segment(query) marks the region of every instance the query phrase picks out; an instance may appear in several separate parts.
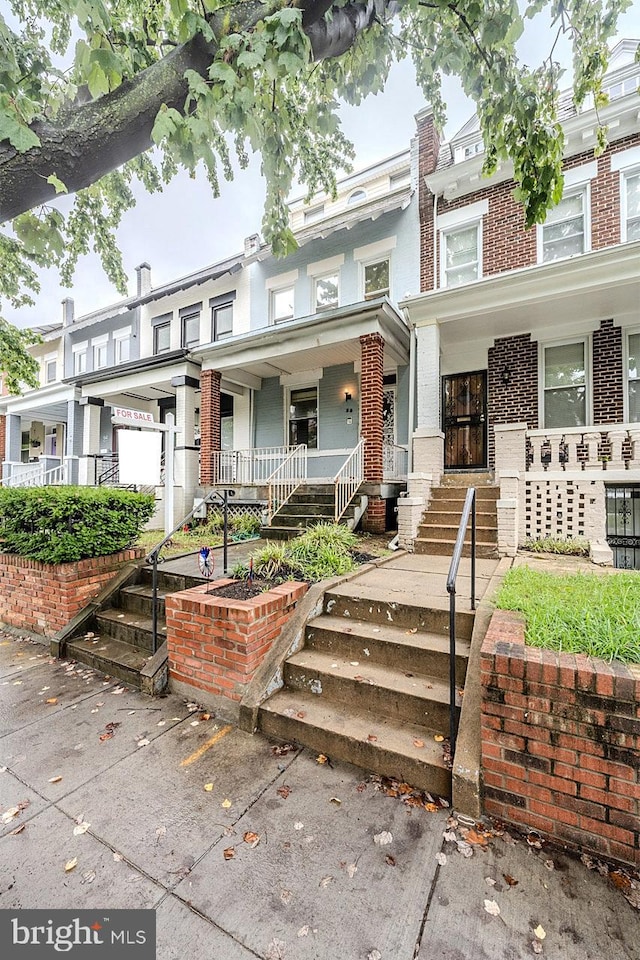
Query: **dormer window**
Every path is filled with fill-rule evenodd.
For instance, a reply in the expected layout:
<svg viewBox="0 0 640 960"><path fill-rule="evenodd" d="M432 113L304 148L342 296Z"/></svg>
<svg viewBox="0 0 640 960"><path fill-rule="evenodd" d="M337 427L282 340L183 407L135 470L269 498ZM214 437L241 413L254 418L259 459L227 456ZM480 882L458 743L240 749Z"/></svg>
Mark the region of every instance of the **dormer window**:
<svg viewBox="0 0 640 960"><path fill-rule="evenodd" d="M349 205L359 203L367 199L367 194L365 190L361 189L357 189L352 192L348 198L347 203Z"/></svg>

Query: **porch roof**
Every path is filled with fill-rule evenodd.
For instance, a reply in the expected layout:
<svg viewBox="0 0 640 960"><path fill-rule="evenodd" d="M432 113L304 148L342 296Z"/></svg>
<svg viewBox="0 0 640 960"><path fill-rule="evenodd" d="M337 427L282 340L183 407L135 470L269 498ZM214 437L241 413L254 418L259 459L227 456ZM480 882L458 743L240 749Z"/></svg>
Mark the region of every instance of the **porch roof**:
<svg viewBox="0 0 640 960"><path fill-rule="evenodd" d="M128 406L131 400L155 401L176 395L175 379L189 378L195 384L200 380L200 366L189 359L185 349L155 356L136 360L73 378L80 388L82 397L97 397L115 399L124 406Z"/></svg>
<svg viewBox="0 0 640 960"><path fill-rule="evenodd" d="M58 382L29 391L20 396L3 396L0 400L0 413L10 415L19 415L24 421L34 420L47 423L65 423L67 419L67 405L69 400L77 399L79 395L77 390L70 386Z"/></svg>
<svg viewBox="0 0 640 960"><path fill-rule="evenodd" d="M222 341L205 345L193 350L194 358L202 358L202 369L215 369L222 372L226 380L260 390L262 379L277 376L294 376L315 369L349 363L358 363L360 359L359 336L378 332L383 337L385 345L385 365L406 364L409 358L410 334L404 318L387 298L383 297L325 311L321 313L272 325Z"/></svg>
<svg viewBox="0 0 640 960"><path fill-rule="evenodd" d="M442 345L529 333L557 337L597 329L602 319L611 318L622 324L640 321L640 240L588 253L565 260L529 267L490 277L459 287L432 291L408 298L401 303L408 313L410 323L417 327L439 324Z"/></svg>

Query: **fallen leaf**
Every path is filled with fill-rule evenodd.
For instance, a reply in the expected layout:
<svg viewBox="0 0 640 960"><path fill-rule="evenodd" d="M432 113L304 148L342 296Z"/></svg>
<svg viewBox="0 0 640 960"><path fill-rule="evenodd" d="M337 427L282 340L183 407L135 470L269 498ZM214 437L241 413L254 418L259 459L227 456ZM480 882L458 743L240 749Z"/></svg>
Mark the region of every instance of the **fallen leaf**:
<svg viewBox="0 0 640 960"><path fill-rule="evenodd" d="M358 868L356 863L353 863L348 865L346 869L348 874L349 878L353 878Z"/></svg>
<svg viewBox="0 0 640 960"><path fill-rule="evenodd" d="M328 885L334 881L334 877L329 875L324 877L323 877L319 883L319 888L324 888L328 887Z"/></svg>
<svg viewBox="0 0 640 960"><path fill-rule="evenodd" d="M113 737L113 731L109 731L104 733L99 736L100 741L103 742Z"/></svg>
<svg viewBox="0 0 640 960"><path fill-rule="evenodd" d="M555 865L553 860L549 859L548 859L544 861L544 865L548 870L552 871L555 869Z"/></svg>
<svg viewBox="0 0 640 960"><path fill-rule="evenodd" d="M423 805L427 811L433 813L438 812L439 808L437 804L433 803L427 803Z"/></svg>
<svg viewBox="0 0 640 960"><path fill-rule="evenodd" d="M91 713L94 714L99 712L99 709L96 707L91 710Z"/></svg>
<svg viewBox="0 0 640 960"><path fill-rule="evenodd" d="M17 816L20 812L20 806L15 806L7 809L2 815L1 820L4 825L9 822Z"/></svg>
<svg viewBox="0 0 640 960"><path fill-rule="evenodd" d="M374 843L381 846L390 844L393 840L392 834L387 831L382 831L381 833L374 835Z"/></svg>
<svg viewBox="0 0 640 960"><path fill-rule="evenodd" d="M190 724L193 728L194 727L200 724L198 720L195 720L190 723Z"/></svg>
<svg viewBox="0 0 640 960"><path fill-rule="evenodd" d="M57 697L53 697L46 700L47 705L48 704L54 705L58 703L58 699Z"/></svg>
<svg viewBox="0 0 640 960"><path fill-rule="evenodd" d="M491 886L495 886L497 882L495 878L489 877L485 877L485 882Z"/></svg>
<svg viewBox="0 0 640 960"><path fill-rule="evenodd" d="M454 831L445 831L443 834L443 839L447 842L457 842L457 837Z"/></svg>
<svg viewBox="0 0 640 960"><path fill-rule="evenodd" d="M204 784L204 790L208 792L209 792L213 791L215 785L211 782Z"/></svg>
<svg viewBox="0 0 640 960"><path fill-rule="evenodd" d="M166 720L160 720L159 722L158 720L157 726L162 727L165 725L166 725Z"/></svg>
<svg viewBox="0 0 640 960"><path fill-rule="evenodd" d="M76 868L78 861L76 856L74 858L66 862L64 868L65 872L69 872Z"/></svg>
<svg viewBox="0 0 640 960"><path fill-rule="evenodd" d="M447 858L445 854L441 852L437 853L435 858L437 862L440 866L444 866L447 862Z"/></svg>
<svg viewBox="0 0 640 960"><path fill-rule="evenodd" d="M386 855L385 858L385 862L387 865L395 867L396 865L396 858L391 855Z"/></svg>
<svg viewBox="0 0 640 960"><path fill-rule="evenodd" d="M435 735L434 738L435 742L437 742L439 743L444 741L444 736L440 735Z"/></svg>
<svg viewBox="0 0 640 960"><path fill-rule="evenodd" d="M26 824L23 823L16 828L10 832L10 835L17 835L21 833L25 830Z"/></svg>
<svg viewBox="0 0 640 960"><path fill-rule="evenodd" d="M308 925L304 925L304 926L300 928L297 932L297 935L299 938L308 936L309 932L310 929Z"/></svg>
<svg viewBox="0 0 640 960"><path fill-rule="evenodd" d="M510 875L506 874L503 874L503 877L506 883L511 887L518 885L519 881Z"/></svg>
<svg viewBox="0 0 640 960"><path fill-rule="evenodd" d="M624 873L620 870L611 870L609 873L609 878L618 890L627 890L631 888L631 879Z"/></svg>
<svg viewBox="0 0 640 960"><path fill-rule="evenodd" d="M301 719L305 718L306 714L305 711L298 711L296 715L297 718Z"/></svg>
<svg viewBox="0 0 640 960"><path fill-rule="evenodd" d="M500 913L500 909L497 903L493 900L484 899L484 908L486 912L493 916L498 916Z"/></svg>
<svg viewBox="0 0 640 960"><path fill-rule="evenodd" d="M420 739L416 738L414 738L413 743L416 748L423 748L424 746L424 741Z"/></svg>
<svg viewBox="0 0 640 960"><path fill-rule="evenodd" d="M331 797L329 801L330 802L338 806L340 806L342 802L340 798L335 797Z"/></svg>
<svg viewBox="0 0 640 960"><path fill-rule="evenodd" d="M225 860L230 860L235 858L235 847L230 847L223 850L223 855Z"/></svg>
<svg viewBox="0 0 640 960"><path fill-rule="evenodd" d="M538 940L544 940L546 936L546 932L542 926L538 925L534 930L534 934Z"/></svg>
<svg viewBox="0 0 640 960"><path fill-rule="evenodd" d="M270 943L267 949L267 952L265 960L285 960L285 954L286 942L282 941L275 937Z"/></svg>
<svg viewBox="0 0 640 960"><path fill-rule="evenodd" d="M86 833L90 826L90 822L83 821L73 829L73 833L76 837L83 834Z"/></svg>
<svg viewBox="0 0 640 960"><path fill-rule="evenodd" d="M323 754L319 754L316 758L316 762L319 764L325 764L329 761L327 756Z"/></svg>
<svg viewBox="0 0 640 960"><path fill-rule="evenodd" d="M282 756L286 756L289 752L297 750L293 744L287 743L279 745L272 745L271 750L272 755L278 757Z"/></svg>
<svg viewBox="0 0 640 960"><path fill-rule="evenodd" d="M479 833L471 827L465 835L465 840L469 843L477 845L486 846L489 841L489 836L483 833Z"/></svg>
<svg viewBox="0 0 640 960"><path fill-rule="evenodd" d="M54 784L59 782L63 780L62 776L58 775L51 778L50 778L48 782Z"/></svg>
<svg viewBox="0 0 640 960"><path fill-rule="evenodd" d="M291 789L288 785L283 785L278 788L276 792L280 796L284 799L288 799Z"/></svg>
<svg viewBox="0 0 640 960"><path fill-rule="evenodd" d="M150 743L149 739L145 738L143 738L137 741L137 747L143 747L149 744Z"/></svg>
<svg viewBox="0 0 640 960"><path fill-rule="evenodd" d="M362 793L366 790L367 784L364 782L359 782L356 786L356 790L358 793Z"/></svg>
<svg viewBox="0 0 640 960"><path fill-rule="evenodd" d="M200 715L199 719L202 721L206 721L212 718L210 713L204 713Z"/></svg>
<svg viewBox="0 0 640 960"><path fill-rule="evenodd" d="M542 954L543 950L543 946L541 942L536 940L531 942L532 951L536 954Z"/></svg>
<svg viewBox="0 0 640 960"><path fill-rule="evenodd" d="M541 849L544 841L542 839L538 834L533 831L528 834L527 839L527 843L532 847L536 849Z"/></svg>
<svg viewBox="0 0 640 960"><path fill-rule="evenodd" d="M369 734L367 738L368 741L371 742L376 742L378 738L377 737L376 735L370 734Z"/></svg>
<svg viewBox="0 0 640 960"><path fill-rule="evenodd" d="M244 832L243 838L244 842L248 844L251 848L255 848L260 842L260 837L255 833L250 831Z"/></svg>
<svg viewBox="0 0 640 960"><path fill-rule="evenodd" d="M221 805L224 809L228 809L232 806L232 802L228 799L224 799L226 800L222 801Z"/></svg>

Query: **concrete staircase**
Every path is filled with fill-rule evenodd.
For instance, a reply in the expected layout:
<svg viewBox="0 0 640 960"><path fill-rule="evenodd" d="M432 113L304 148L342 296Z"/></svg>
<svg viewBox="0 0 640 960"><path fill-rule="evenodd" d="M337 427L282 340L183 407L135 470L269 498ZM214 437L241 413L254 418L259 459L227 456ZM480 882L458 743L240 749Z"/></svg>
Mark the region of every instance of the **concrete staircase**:
<svg viewBox="0 0 640 960"><path fill-rule="evenodd" d="M414 545L415 553L451 557L458 531L461 513L469 486L476 486L476 556L480 558L497 558L497 511L496 504L499 497L499 487L493 484L490 474L466 474L446 476L441 485L433 490L430 505L423 516ZM470 556L471 526L469 522L463 553L464 558Z"/></svg>
<svg viewBox="0 0 640 960"><path fill-rule="evenodd" d="M399 575L383 565L371 577L371 586L357 579L335 586L325 594L322 614L307 624L304 647L284 662L284 687L261 706L258 717L259 730L285 740L294 740L317 751L383 775L394 776L416 787L450 797L452 778L443 758L442 738L449 734L449 683L448 598L443 588L446 575L441 557L435 558L437 574L417 577L403 570ZM460 687L464 685L474 618L472 611L462 609L457 615L456 675Z"/></svg>
<svg viewBox="0 0 640 960"><path fill-rule="evenodd" d="M334 523L335 493L333 483L317 483L315 484L303 484L295 491L287 502L272 516L270 524L261 528L261 537L272 540L288 540L297 537L308 527L320 523ZM353 500L339 522L347 524L355 522L356 508Z"/></svg>
<svg viewBox="0 0 640 960"><path fill-rule="evenodd" d="M139 568L137 582L120 587L110 599L109 605L83 621L82 626L75 636L65 640L59 656L79 661L139 689L145 688L143 673L153 655L152 606L152 568L145 565ZM166 631L164 598L166 594L186 589L202 582L200 578L168 573L158 570L158 647L163 644Z"/></svg>

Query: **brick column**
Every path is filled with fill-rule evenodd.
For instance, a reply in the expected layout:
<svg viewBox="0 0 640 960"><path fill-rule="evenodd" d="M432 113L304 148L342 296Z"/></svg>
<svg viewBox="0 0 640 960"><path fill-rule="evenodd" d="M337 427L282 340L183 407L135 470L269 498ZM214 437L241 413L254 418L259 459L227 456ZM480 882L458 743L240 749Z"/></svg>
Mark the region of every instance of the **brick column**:
<svg viewBox="0 0 640 960"><path fill-rule="evenodd" d="M221 449L220 392L221 372L214 370L202 370L201 375L200 433L201 437L200 454L200 483L205 486L213 484L217 478L214 475L213 454Z"/></svg>
<svg viewBox="0 0 640 960"><path fill-rule="evenodd" d="M364 481L369 484L381 484L383 479L383 372L384 340L380 334L367 334L360 337L361 351L361 428L362 436L365 441L364 452ZM374 494L369 496L369 502L363 522L364 528L370 532L380 533L385 531L386 503L381 497Z"/></svg>

